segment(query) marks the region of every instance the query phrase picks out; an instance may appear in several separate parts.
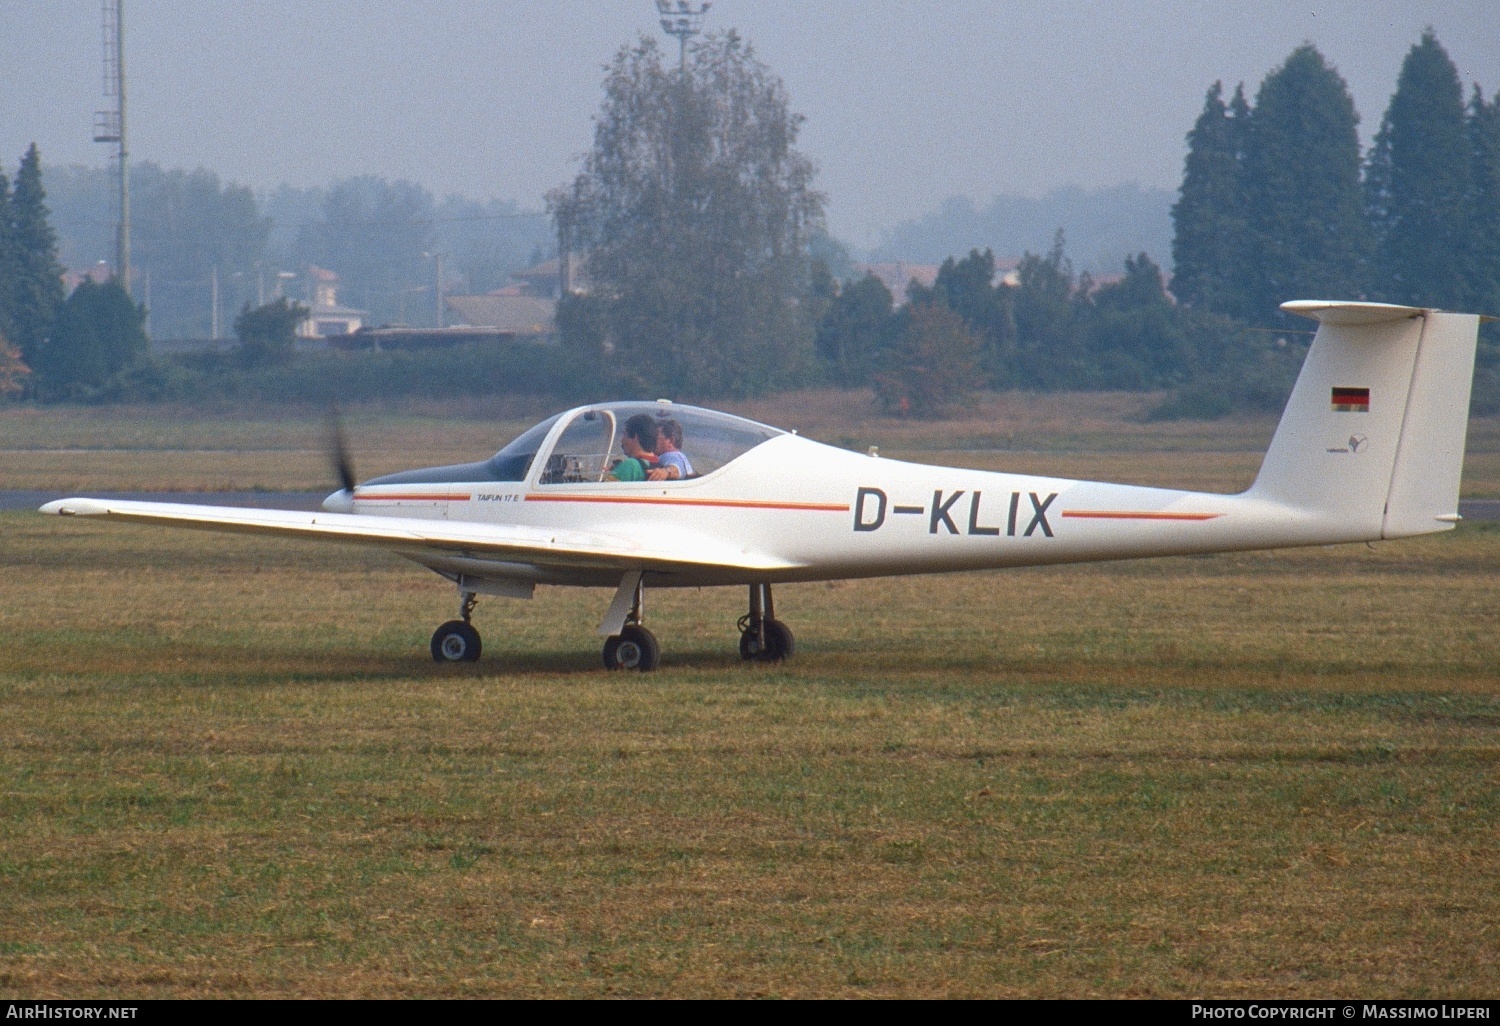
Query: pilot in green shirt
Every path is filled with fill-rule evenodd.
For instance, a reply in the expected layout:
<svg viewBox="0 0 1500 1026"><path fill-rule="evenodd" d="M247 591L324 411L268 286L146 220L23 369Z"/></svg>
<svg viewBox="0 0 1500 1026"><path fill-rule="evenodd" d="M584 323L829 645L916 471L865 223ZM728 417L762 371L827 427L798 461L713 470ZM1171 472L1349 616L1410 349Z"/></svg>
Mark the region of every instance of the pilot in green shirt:
<svg viewBox="0 0 1500 1026"><path fill-rule="evenodd" d="M624 482L639 482L647 480L645 465L640 458L628 457L618 462L611 471L611 476L614 480Z"/></svg>
<svg viewBox="0 0 1500 1026"><path fill-rule="evenodd" d="M657 429L650 416L645 414L637 414L625 422L621 446L626 458L615 465L610 475L613 480L625 482L641 482L647 480L647 471L655 461L654 449L656 444Z"/></svg>

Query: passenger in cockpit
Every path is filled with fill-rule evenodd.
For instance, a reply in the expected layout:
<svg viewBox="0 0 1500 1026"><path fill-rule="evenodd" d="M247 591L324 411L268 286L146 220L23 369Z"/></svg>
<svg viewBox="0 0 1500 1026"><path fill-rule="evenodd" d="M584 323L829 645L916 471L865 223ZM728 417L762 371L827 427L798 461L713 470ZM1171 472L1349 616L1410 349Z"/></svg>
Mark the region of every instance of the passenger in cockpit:
<svg viewBox="0 0 1500 1026"><path fill-rule="evenodd" d="M663 479L672 480L685 479L693 475L693 469L686 455L680 449L683 438L682 426L674 419L668 419L657 422L657 439L655 449L658 464L663 473L661 479L655 476L656 472L652 472L651 480Z"/></svg>
<svg viewBox="0 0 1500 1026"><path fill-rule="evenodd" d="M614 464L608 479L625 482L639 482L647 480L650 473L657 469L657 459L654 452L657 436L656 424L649 414L638 414L625 421L620 447L626 456Z"/></svg>

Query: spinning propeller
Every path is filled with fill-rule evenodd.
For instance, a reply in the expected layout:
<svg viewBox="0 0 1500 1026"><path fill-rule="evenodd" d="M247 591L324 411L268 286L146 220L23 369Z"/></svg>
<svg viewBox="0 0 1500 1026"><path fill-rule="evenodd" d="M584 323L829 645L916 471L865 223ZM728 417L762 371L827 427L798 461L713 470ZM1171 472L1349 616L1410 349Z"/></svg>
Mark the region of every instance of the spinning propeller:
<svg viewBox="0 0 1500 1026"><path fill-rule="evenodd" d="M357 480L350 455L345 432L336 406L331 406L327 420L328 442L329 453L337 479L343 491L352 494L357 484Z"/></svg>

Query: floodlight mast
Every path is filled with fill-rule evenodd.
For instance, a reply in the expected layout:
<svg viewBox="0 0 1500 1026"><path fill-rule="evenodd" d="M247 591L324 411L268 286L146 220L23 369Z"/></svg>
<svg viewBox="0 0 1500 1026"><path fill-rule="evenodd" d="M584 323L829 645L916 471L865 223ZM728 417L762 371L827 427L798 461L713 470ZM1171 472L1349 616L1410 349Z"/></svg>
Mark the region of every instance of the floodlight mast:
<svg viewBox="0 0 1500 1026"><path fill-rule="evenodd" d="M120 216L116 241L116 274L128 293L131 285L130 242L130 214L126 128L126 88L123 31L123 0L102 0L103 96L115 99L114 109L94 112L94 142L117 143L118 189Z"/></svg>
<svg viewBox="0 0 1500 1026"><path fill-rule="evenodd" d="M679 71L685 73L686 47L689 39L701 33L703 17L712 6L711 0L696 4L686 0L655 0L660 17L660 24L664 32L677 38L679 42Z"/></svg>

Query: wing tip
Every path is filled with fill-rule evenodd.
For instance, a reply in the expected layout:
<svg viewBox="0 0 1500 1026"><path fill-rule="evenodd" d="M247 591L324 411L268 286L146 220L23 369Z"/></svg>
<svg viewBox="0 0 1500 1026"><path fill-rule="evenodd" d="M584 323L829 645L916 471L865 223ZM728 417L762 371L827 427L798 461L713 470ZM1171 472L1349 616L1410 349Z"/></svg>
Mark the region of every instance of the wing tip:
<svg viewBox="0 0 1500 1026"><path fill-rule="evenodd" d="M102 508L90 500L78 498L65 498L46 503L39 508L39 513L62 516L83 515L90 515L102 512Z"/></svg>

